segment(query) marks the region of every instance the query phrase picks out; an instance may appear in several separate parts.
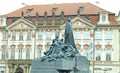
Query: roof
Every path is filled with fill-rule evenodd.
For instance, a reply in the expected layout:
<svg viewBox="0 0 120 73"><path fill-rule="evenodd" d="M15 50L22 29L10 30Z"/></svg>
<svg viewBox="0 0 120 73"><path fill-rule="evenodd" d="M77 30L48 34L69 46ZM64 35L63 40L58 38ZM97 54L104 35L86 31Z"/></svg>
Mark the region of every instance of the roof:
<svg viewBox="0 0 120 73"><path fill-rule="evenodd" d="M24 12L24 16L29 16L27 15L33 16L37 15L36 14L37 11L40 16L44 16L44 12L46 11L48 16L52 16L52 9L55 8L56 10L55 15L60 15L62 11L63 11L65 15L76 15L77 13L78 8L80 7L84 7L84 10L80 12L81 15L88 14L98 14L100 12L105 11L109 13L110 14L115 14L111 12L105 10L90 3L64 3L60 4L54 4L40 5L28 5L22 8L7 14L5 15L8 17L14 17L12 16L20 17L21 16L21 12Z"/></svg>

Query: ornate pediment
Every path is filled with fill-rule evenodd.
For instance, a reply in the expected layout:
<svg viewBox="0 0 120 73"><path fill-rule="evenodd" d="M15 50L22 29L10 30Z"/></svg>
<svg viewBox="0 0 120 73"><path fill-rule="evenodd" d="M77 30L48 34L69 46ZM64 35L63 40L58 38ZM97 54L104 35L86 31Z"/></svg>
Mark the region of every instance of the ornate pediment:
<svg viewBox="0 0 120 73"><path fill-rule="evenodd" d="M94 26L91 22L91 21L85 18L82 18L78 16L74 18L71 20L71 23L73 28L92 28ZM65 27L65 24L64 24L60 27Z"/></svg>
<svg viewBox="0 0 120 73"><path fill-rule="evenodd" d="M32 29L32 27L27 24L23 22L21 22L16 25L10 28L13 29Z"/></svg>
<svg viewBox="0 0 120 73"><path fill-rule="evenodd" d="M6 28L7 30L20 29L35 29L35 27L32 22L24 18L21 18L11 24L7 27Z"/></svg>
<svg viewBox="0 0 120 73"><path fill-rule="evenodd" d="M71 21L73 28L77 28L75 27L80 28L93 27L93 25L90 20L83 18L82 18L78 16L73 19Z"/></svg>

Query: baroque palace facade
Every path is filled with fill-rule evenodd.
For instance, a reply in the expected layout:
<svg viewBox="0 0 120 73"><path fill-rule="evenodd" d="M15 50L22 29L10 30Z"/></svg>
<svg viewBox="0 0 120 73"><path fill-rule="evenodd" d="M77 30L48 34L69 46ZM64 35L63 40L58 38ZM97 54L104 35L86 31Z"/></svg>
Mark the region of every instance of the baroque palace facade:
<svg viewBox="0 0 120 73"><path fill-rule="evenodd" d="M55 36L55 32L60 32L60 38L64 38L65 23L67 19L68 16L70 16L75 40L76 46L80 53L88 58L90 62L89 67L90 65L90 70L95 73L119 73L120 71L120 19L120 14L116 17L114 13L108 11L98 7L90 3L65 3L61 4L57 4L39 5L28 5L22 8L12 12L5 15L0 16L0 72L3 73L30 73L31 65L33 60L37 58L39 58L43 56L45 51L48 50L52 40Z"/></svg>

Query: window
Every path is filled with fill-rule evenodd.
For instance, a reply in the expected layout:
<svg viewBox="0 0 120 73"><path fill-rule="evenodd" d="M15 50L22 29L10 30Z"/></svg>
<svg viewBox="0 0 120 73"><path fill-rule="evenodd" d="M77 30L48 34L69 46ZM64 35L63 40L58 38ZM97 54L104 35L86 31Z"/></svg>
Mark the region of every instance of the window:
<svg viewBox="0 0 120 73"><path fill-rule="evenodd" d="M30 13L33 9L32 7L31 9L27 9L26 13Z"/></svg>
<svg viewBox="0 0 120 73"><path fill-rule="evenodd" d="M23 32L20 32L19 36L19 40L23 40Z"/></svg>
<svg viewBox="0 0 120 73"><path fill-rule="evenodd" d="M83 35L84 35L83 38L83 39L87 40L90 39L90 32L89 31L85 31Z"/></svg>
<svg viewBox="0 0 120 73"><path fill-rule="evenodd" d="M2 49L2 60L5 60L6 54L6 50L4 49Z"/></svg>
<svg viewBox="0 0 120 73"><path fill-rule="evenodd" d="M7 33L5 32L3 32L3 37L2 38L3 40L7 40Z"/></svg>
<svg viewBox="0 0 120 73"><path fill-rule="evenodd" d="M83 53L84 56L88 58L89 50L84 50Z"/></svg>
<svg viewBox="0 0 120 73"><path fill-rule="evenodd" d="M11 59L15 59L15 50L13 48L11 51Z"/></svg>
<svg viewBox="0 0 120 73"><path fill-rule="evenodd" d="M101 59L101 50L96 50L95 53L96 57L96 61L100 61Z"/></svg>
<svg viewBox="0 0 120 73"><path fill-rule="evenodd" d="M52 33L50 32L46 32L46 40L51 40Z"/></svg>
<svg viewBox="0 0 120 73"><path fill-rule="evenodd" d="M55 13L56 12L58 8L52 8L52 13Z"/></svg>
<svg viewBox="0 0 120 73"><path fill-rule="evenodd" d="M95 34L95 39L100 40L98 39L102 39L102 32L100 31L96 31Z"/></svg>
<svg viewBox="0 0 120 73"><path fill-rule="evenodd" d="M104 14L102 17L102 21L105 21L106 20L106 16Z"/></svg>
<svg viewBox="0 0 120 73"><path fill-rule="evenodd" d="M26 51L26 59L30 59L30 50L28 48Z"/></svg>
<svg viewBox="0 0 120 73"><path fill-rule="evenodd" d="M0 25L2 25L4 20L1 18L0 19Z"/></svg>
<svg viewBox="0 0 120 73"><path fill-rule="evenodd" d="M76 31L75 34L75 39L80 39L82 37L80 35L82 34L78 31Z"/></svg>
<svg viewBox="0 0 120 73"><path fill-rule="evenodd" d="M87 15L86 13L85 18L89 20L90 19L88 13Z"/></svg>
<svg viewBox="0 0 120 73"><path fill-rule="evenodd" d="M112 32L110 31L105 31L105 39L107 40L111 40L112 38Z"/></svg>
<svg viewBox="0 0 120 73"><path fill-rule="evenodd" d="M42 56L42 52L43 51L39 50L37 52L37 58L43 57Z"/></svg>
<svg viewBox="0 0 120 73"><path fill-rule="evenodd" d="M108 50L104 51L106 52L106 61L111 61L111 56L112 50Z"/></svg>
<svg viewBox="0 0 120 73"><path fill-rule="evenodd" d="M27 40L31 40L31 32L28 32L27 35Z"/></svg>
<svg viewBox="0 0 120 73"><path fill-rule="evenodd" d="M64 17L64 12L62 10L60 15L61 19L65 18Z"/></svg>
<svg viewBox="0 0 120 73"><path fill-rule="evenodd" d="M12 40L16 40L16 33L14 31L12 34Z"/></svg>
<svg viewBox="0 0 120 73"><path fill-rule="evenodd" d="M18 52L18 59L22 59L22 50L19 49Z"/></svg>
<svg viewBox="0 0 120 73"><path fill-rule="evenodd" d="M38 40L42 39L42 32L38 32Z"/></svg>

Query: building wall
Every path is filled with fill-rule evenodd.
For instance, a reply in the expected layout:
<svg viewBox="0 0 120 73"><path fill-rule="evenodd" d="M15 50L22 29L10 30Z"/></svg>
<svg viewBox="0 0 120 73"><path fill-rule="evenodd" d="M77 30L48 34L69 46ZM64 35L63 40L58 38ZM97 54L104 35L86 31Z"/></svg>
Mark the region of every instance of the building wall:
<svg viewBox="0 0 120 73"><path fill-rule="evenodd" d="M5 29L1 29L0 32L0 53L0 70L8 73L12 72L16 72L17 67L18 68L22 68L24 72L25 73L29 73L30 68L32 60L44 56L44 52L49 49L49 47L55 37L55 32L58 31L60 32L60 38L64 38L64 27L60 28L47 27L46 25L46 27L41 29L42 28L31 29L33 28L26 29L28 28L12 29L7 30ZM80 22L81 25L77 25L77 27L75 22L73 25L73 30L75 42L78 49L81 54L82 55L86 56L90 61L90 68L92 71L94 66L94 72L97 73L101 73L105 72L112 73L118 73L120 69L119 67L120 63L119 64L120 51L119 53L120 49L119 43L120 44L119 40L120 36L119 28L117 27L114 28L110 27L97 27L95 31L95 33L93 32L94 28L92 27L88 27L88 25L84 25L84 24ZM26 40L27 38L27 33L30 32L31 32L31 40ZM26 56L26 51L29 50L30 52L30 58L27 59ZM16 40L12 40L12 35L15 31L16 33ZM23 32L23 40L19 40L20 32ZM94 59L93 56L93 51L90 55L90 51L93 47L95 50L94 55L95 53ZM6 32L6 40L3 40L3 32ZM13 58L11 58L12 52L12 50L15 50L15 54L12 56L16 56ZM39 32L43 33L39 35L40 37L40 39L38 39L38 32ZM19 53L22 55L21 59L19 59ZM91 46L90 43L95 44L95 46ZM93 59L95 60L95 64L93 66ZM95 37L93 35L95 34ZM108 53L108 55L105 54ZM99 33L96 32L101 32ZM89 48L92 47L91 49ZM96 37L97 35L97 39ZM29 55L28 53L27 55Z"/></svg>
<svg viewBox="0 0 120 73"><path fill-rule="evenodd" d="M107 40L103 39L105 38L105 31L107 30L102 29L101 31L103 35L102 34L102 39L100 40L95 40L95 43L96 45L99 44L103 47L99 50L101 50L101 59L100 61L96 61L96 64L97 62L101 64L96 65L95 66L96 70L94 71L96 72L100 71L96 69L98 68L101 68L100 73L102 69L103 72L105 70L103 69L110 68L113 70L110 72L109 73L117 72L116 69L119 70L119 66L117 65L119 60L119 30L117 29L112 29L112 40ZM36 47L35 49L35 53L37 54L34 54L34 46L34 42L35 38L32 38L32 40L28 42L29 41L11 41L11 38L8 38L8 43L4 43L4 44L8 44L8 49L7 53L8 51L6 58L7 60L11 59L11 50L10 45L12 44L19 45L20 43L24 44L24 48L22 50L23 54L22 52L22 59L20 60L26 60L25 55L26 55L25 52L26 50L25 45L30 44L31 44L30 53L31 51L30 55L30 59L32 60L34 59L34 55L35 55L35 58L37 58L38 50L37 46L35 46ZM80 40L75 38L76 43L80 44L82 46L78 48L81 48L77 50L81 51L80 52L82 56L83 55L89 58L91 61L92 63L92 60L86 55L86 51L88 55L89 53L89 48L90 50L89 45L91 44L89 44L91 39L83 39L84 37L84 31L79 31L82 32L81 37L81 39ZM43 37L44 35L43 40L36 40L36 45L37 45L41 44L43 46L40 49L42 54L40 55L43 56L43 52L47 49L49 48L45 46L47 45L45 44L49 44L47 43L51 44L51 40L46 40L45 37L45 32L44 30ZM106 44L110 44L112 45L111 60L109 61L106 61L106 56L105 47ZM15 59L18 60L18 50L16 46L15 51ZM54 39L55 31L51 31L52 33L52 39ZM88 46L85 50L85 44L88 44ZM2 57L2 51L0 54ZM110 66L107 66L107 62L108 62L108 65ZM106 66L104 63L106 62ZM114 67L114 63L115 61L115 65ZM99 65L102 64L104 66ZM18 36L19 35L15 36L18 37ZM2 47L2 42L1 45ZM96 60L96 58L94 59ZM90 30L89 31L90 33ZM75 34L74 35L75 37ZM25 35L24 36L25 38ZM80 41L82 42L79 42ZM92 65L91 66L92 68Z"/></svg>

